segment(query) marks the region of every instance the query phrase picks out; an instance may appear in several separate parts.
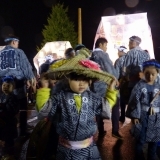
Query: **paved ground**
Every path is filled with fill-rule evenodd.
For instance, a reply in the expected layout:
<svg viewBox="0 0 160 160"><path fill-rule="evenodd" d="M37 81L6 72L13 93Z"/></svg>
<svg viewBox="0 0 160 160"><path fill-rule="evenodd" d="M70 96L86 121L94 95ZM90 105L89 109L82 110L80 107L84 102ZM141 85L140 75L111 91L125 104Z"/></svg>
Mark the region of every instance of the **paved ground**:
<svg viewBox="0 0 160 160"><path fill-rule="evenodd" d="M129 131L131 127L131 125L130 120L126 118L126 122L122 125L120 122L119 126L120 124L120 134L124 137L123 140L119 140L113 137L112 138L111 131L111 122L107 120L105 120L105 128L107 131L107 135L100 141L98 141L99 147L102 157L103 160L134 160L134 147L135 141L133 137L131 136ZM147 153L147 145L145 145L144 148L144 153L146 157ZM157 154L157 160L160 160L160 146L157 151L158 154L159 152L159 159L158 156Z"/></svg>
<svg viewBox="0 0 160 160"><path fill-rule="evenodd" d="M107 134L103 139L97 140L97 143L102 156L102 159L105 160L133 160L134 158L134 138L130 135L129 131L131 126L130 120L128 119L126 119L126 123L122 125L121 123L120 126L120 132L123 137L124 137L123 140L119 140L111 136L111 122L108 120L104 120L105 122L105 129L107 132ZM35 110L30 110L32 111L28 111L28 118L29 116L28 123L30 125L35 125L37 120L36 119L36 114ZM20 152L22 144L27 140L25 139L18 139L17 141L16 148L17 156ZM157 151L158 154L159 152L159 160L160 160L160 146ZM144 150L145 154L147 150L147 146L145 146ZM158 160L158 156L157 159Z"/></svg>
<svg viewBox="0 0 160 160"><path fill-rule="evenodd" d="M130 125L128 124L126 124L122 126L122 124L120 124L121 129L120 130L120 134L124 137L123 140L119 140L113 137L112 138L111 131L111 122L106 120L105 121L105 129L107 130L107 134L104 138L104 139L98 141L98 145L102 156L103 160L133 160L134 158L134 154L133 150L134 146L134 140L129 133ZM128 119L127 122L128 123L129 123Z"/></svg>

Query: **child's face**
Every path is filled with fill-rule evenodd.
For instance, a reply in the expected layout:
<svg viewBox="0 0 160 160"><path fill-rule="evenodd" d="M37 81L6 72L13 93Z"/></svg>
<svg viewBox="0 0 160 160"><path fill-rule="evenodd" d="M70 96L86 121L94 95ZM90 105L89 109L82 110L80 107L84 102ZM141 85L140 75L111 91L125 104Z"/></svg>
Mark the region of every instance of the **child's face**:
<svg viewBox="0 0 160 160"><path fill-rule="evenodd" d="M151 67L147 67L144 71L145 80L146 80L148 84L153 84L155 81L157 77L158 73L156 69L157 68Z"/></svg>
<svg viewBox="0 0 160 160"><path fill-rule="evenodd" d="M13 85L11 83L3 82L2 87L2 89L3 93L7 95L13 91Z"/></svg>
<svg viewBox="0 0 160 160"><path fill-rule="evenodd" d="M89 85L89 81L85 80L81 80L77 79L78 80L73 80L69 79L69 85L72 91L74 91L74 92L79 94L84 92L84 91L88 89Z"/></svg>

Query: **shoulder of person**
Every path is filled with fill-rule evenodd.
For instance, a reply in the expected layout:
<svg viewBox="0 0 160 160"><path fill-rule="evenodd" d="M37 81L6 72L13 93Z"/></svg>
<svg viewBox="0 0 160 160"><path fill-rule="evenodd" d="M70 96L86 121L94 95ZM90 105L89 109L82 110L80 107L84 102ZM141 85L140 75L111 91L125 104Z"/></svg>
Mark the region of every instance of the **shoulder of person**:
<svg viewBox="0 0 160 160"><path fill-rule="evenodd" d="M14 101L12 100L17 101L17 97L13 92L7 95L2 94L5 96L6 102L10 101L10 100Z"/></svg>
<svg viewBox="0 0 160 160"><path fill-rule="evenodd" d="M89 95L87 96L91 96L93 98L91 99L96 101L102 98L95 93L89 90L84 91Z"/></svg>
<svg viewBox="0 0 160 160"><path fill-rule="evenodd" d="M25 54L23 50L18 48L16 48L15 51L20 52L24 54Z"/></svg>
<svg viewBox="0 0 160 160"><path fill-rule="evenodd" d="M125 58L127 54L123 55L122 57L118 58L118 61L124 61Z"/></svg>
<svg viewBox="0 0 160 160"><path fill-rule="evenodd" d="M154 84L155 87L159 89L160 89L160 83L156 81Z"/></svg>
<svg viewBox="0 0 160 160"><path fill-rule="evenodd" d="M134 86L138 89L140 89L146 86L147 84L145 80L143 79L142 79Z"/></svg>
<svg viewBox="0 0 160 160"><path fill-rule="evenodd" d="M1 52L13 51L14 50L15 52L15 48L11 47L13 46L8 45L4 47L0 52L3 53Z"/></svg>
<svg viewBox="0 0 160 160"><path fill-rule="evenodd" d="M142 48L138 46L134 48L129 51L136 52L142 52L146 54L146 53L148 53L143 50L142 49Z"/></svg>
<svg viewBox="0 0 160 160"><path fill-rule="evenodd" d="M129 55L134 53L135 51L136 53L136 49L134 48L132 49L130 49L127 53L126 55Z"/></svg>
<svg viewBox="0 0 160 160"><path fill-rule="evenodd" d="M140 90L144 88L147 88L147 84L148 85L144 79L141 79L136 85L135 87L138 89L140 89ZM160 89L160 87L159 83L155 82L154 85L154 86L156 89Z"/></svg>
<svg viewBox="0 0 160 160"><path fill-rule="evenodd" d="M53 92L52 91L51 89L51 96L57 97L61 97L63 94L67 94L67 91L64 89L60 89L62 90L58 90Z"/></svg>
<svg viewBox="0 0 160 160"><path fill-rule="evenodd" d="M13 93L15 92L11 92L8 97L12 99L15 99L15 102L17 100L17 96Z"/></svg>
<svg viewBox="0 0 160 160"><path fill-rule="evenodd" d="M98 48L97 48L93 50L92 54L98 54L96 53L101 54L106 53L104 51Z"/></svg>
<svg viewBox="0 0 160 160"><path fill-rule="evenodd" d="M138 48L134 48L130 50L129 50L125 56L126 57L131 56L135 56L136 54L137 53L141 50L136 49Z"/></svg>
<svg viewBox="0 0 160 160"><path fill-rule="evenodd" d="M122 57L120 57L116 59L115 63L119 63L122 59Z"/></svg>

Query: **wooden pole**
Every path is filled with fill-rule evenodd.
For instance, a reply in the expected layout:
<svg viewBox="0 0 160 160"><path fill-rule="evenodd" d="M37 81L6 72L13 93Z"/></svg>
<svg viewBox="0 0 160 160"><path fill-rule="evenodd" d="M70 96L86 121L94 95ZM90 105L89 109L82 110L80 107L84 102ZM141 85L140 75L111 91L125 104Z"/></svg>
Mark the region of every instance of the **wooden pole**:
<svg viewBox="0 0 160 160"><path fill-rule="evenodd" d="M78 8L78 44L82 44L82 19L81 12L81 8Z"/></svg>

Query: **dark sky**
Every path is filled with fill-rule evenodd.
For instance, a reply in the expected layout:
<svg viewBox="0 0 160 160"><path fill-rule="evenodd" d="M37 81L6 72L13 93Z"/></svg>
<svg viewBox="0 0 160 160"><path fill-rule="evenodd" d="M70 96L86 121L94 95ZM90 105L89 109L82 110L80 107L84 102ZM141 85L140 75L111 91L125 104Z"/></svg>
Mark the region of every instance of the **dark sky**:
<svg viewBox="0 0 160 160"><path fill-rule="evenodd" d="M156 57L160 60L160 56L159 55L160 49L158 49L160 40L160 0L155 0L149 1L145 0L141 0L137 6L133 8L128 8L125 4L125 0L59 0L64 3L64 5L69 7L69 16L72 21L75 22L75 28L77 32L77 11L80 6L82 9L82 22L83 32L82 39L83 37L83 42L88 48L92 49L94 37L101 17L104 11L108 7L112 7L116 10L116 14L121 14L119 13L127 12L130 14L137 12L148 12L148 17L149 23L151 27L154 45ZM20 38L20 48L23 49L31 61L36 53L36 46L39 45L42 39L41 32L43 28L43 25L47 23L47 18L51 11L51 7L47 7L43 0L0 0L0 28L1 34L0 41L0 45L4 44L2 40L5 32L4 26L9 26L13 29L15 34ZM57 0L45 0L45 2L50 2L55 3L53 2Z"/></svg>

